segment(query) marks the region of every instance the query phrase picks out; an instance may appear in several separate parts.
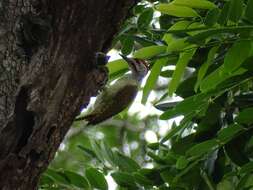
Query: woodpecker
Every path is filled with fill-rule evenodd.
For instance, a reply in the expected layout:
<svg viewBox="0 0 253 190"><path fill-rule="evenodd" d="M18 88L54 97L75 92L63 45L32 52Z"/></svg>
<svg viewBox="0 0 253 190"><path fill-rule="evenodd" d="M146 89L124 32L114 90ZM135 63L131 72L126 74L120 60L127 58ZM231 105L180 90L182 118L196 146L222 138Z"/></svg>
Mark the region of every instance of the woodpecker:
<svg viewBox="0 0 253 190"><path fill-rule="evenodd" d="M84 120L88 122L87 125L94 125L104 121L119 113L129 106L132 103L136 96L140 85L142 80L148 72L149 68L148 64L145 60L133 58L129 58L123 55L121 55L123 59L127 62L130 69L131 73L125 75L116 81L115 83L104 88L102 92L98 95L96 100L94 104L93 110L88 115L75 119L78 120Z"/></svg>

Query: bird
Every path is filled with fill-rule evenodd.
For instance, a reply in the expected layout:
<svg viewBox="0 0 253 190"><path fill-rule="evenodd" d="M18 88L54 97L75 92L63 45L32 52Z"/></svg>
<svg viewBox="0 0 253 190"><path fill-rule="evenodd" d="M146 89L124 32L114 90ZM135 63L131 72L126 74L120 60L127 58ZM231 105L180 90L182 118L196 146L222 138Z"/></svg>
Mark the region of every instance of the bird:
<svg viewBox="0 0 253 190"><path fill-rule="evenodd" d="M137 94L138 90L143 78L146 76L149 70L149 65L147 61L142 59L132 58L128 58L127 56L120 54L120 55L128 64L131 73L125 74L113 84L110 85L104 88L102 91L97 97L91 112L84 116L76 119L77 120L83 120L87 121L87 125L95 125L100 123L116 115L121 112L131 104L135 98Z"/></svg>

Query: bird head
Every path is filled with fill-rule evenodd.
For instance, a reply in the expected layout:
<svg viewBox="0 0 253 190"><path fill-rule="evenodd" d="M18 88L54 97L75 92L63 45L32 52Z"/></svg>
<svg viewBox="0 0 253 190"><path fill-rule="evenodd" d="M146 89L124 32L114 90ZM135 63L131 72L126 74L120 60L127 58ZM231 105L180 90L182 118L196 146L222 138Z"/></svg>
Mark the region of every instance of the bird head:
<svg viewBox="0 0 253 190"><path fill-rule="evenodd" d="M128 64L133 76L139 81L140 81L145 77L149 70L149 65L145 60L134 58L129 58L124 55L120 54L120 55Z"/></svg>

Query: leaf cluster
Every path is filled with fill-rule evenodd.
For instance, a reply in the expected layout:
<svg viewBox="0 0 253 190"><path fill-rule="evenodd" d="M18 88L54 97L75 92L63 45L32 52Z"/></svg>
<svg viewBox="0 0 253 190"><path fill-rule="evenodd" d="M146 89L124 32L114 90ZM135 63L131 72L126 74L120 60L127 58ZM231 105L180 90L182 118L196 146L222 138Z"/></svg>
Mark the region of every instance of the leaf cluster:
<svg viewBox="0 0 253 190"><path fill-rule="evenodd" d="M146 103L151 93L162 94L153 105L161 111L160 120L170 121L181 115L183 119L178 123L173 123L165 136L158 136L159 142L148 144L144 141L144 148L138 150L137 156L126 156L125 151L119 151L120 145L114 150L103 141L92 140L89 148L85 144L79 148L88 156L96 160L91 169L87 169L78 184L88 184L89 188L108 189L104 176L111 175L118 185L118 189L200 190L204 189L215 190L245 190L253 188L253 136L253 76L252 72L253 50L253 0L229 0L225 1L207 0L186 0L160 1L155 0L151 1L143 1L133 8L133 16L122 26L122 30L114 40L115 48L120 50L124 55L131 55L136 58L148 60L152 67L149 75L142 90L142 104ZM111 80L117 78L127 71L127 66L123 60L119 59L108 63ZM66 184L60 177L48 169L45 177ZM77 183L70 179L72 175L59 172L69 183L78 187ZM158 123L151 120L147 124L151 130L157 132ZM183 101L174 101L171 96L180 96ZM134 139L141 142L140 132ZM165 85L158 84L161 79L165 80ZM138 118L134 121L136 125L141 122ZM146 166L151 164L151 168Z"/></svg>

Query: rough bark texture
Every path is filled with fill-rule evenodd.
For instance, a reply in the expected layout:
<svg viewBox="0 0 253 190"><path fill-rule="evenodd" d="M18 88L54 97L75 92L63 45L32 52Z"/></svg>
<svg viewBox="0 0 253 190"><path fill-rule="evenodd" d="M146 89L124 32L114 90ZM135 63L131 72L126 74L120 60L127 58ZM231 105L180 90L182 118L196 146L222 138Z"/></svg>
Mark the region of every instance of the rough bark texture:
<svg viewBox="0 0 253 190"><path fill-rule="evenodd" d="M113 37L118 30L130 7L134 4L135 0L6 0L0 0L0 189L7 190L23 189L28 190L36 189L40 175L46 168L54 156L57 149L64 137L76 115L79 113L80 109L88 104L90 97L96 95L107 75L104 69L97 66L94 61L96 52L106 52L110 46Z"/></svg>

